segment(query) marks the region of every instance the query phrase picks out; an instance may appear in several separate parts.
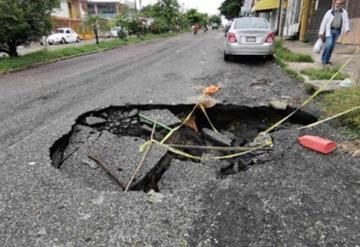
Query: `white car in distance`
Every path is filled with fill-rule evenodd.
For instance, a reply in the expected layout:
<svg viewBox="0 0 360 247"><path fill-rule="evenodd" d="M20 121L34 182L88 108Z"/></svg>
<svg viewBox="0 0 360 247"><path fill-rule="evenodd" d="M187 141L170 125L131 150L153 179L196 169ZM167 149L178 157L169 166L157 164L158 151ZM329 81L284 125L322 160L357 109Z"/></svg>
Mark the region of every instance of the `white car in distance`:
<svg viewBox="0 0 360 247"><path fill-rule="evenodd" d="M79 43L80 41L80 37L73 29L69 28L57 28L55 32L47 37L47 43L50 45L57 44L76 43L74 42Z"/></svg>

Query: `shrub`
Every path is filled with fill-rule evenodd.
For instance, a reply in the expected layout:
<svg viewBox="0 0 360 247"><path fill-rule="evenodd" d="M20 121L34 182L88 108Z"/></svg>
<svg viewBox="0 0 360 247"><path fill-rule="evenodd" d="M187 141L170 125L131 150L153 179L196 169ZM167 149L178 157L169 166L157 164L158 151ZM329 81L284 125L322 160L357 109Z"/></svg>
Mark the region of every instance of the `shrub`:
<svg viewBox="0 0 360 247"><path fill-rule="evenodd" d="M149 31L153 33L158 34L162 33L169 32L169 29L167 23L163 20L159 19L156 19L149 27Z"/></svg>

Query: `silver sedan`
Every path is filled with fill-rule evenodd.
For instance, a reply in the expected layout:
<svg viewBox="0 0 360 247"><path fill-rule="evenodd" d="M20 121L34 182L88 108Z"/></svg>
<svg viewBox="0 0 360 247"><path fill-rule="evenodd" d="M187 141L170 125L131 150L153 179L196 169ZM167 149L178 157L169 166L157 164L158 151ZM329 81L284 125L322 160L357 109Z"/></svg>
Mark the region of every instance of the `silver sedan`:
<svg viewBox="0 0 360 247"><path fill-rule="evenodd" d="M225 60L230 60L231 56L236 55L256 55L263 56L272 57L275 44L275 36L271 29L269 22L265 18L259 17L242 17L234 20L229 30L226 35L224 57Z"/></svg>

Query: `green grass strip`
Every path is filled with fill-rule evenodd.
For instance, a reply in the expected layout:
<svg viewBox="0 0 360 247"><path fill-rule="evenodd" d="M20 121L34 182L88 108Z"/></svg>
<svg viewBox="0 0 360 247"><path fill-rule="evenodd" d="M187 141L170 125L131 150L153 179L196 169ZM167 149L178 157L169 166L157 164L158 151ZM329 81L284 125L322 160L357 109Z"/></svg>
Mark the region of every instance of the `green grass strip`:
<svg viewBox="0 0 360 247"><path fill-rule="evenodd" d="M324 68L318 69L314 68L310 68L308 69L302 70L301 73L307 75L312 80L329 80L338 70L338 68ZM339 73L334 79L335 80L342 80L346 79L349 75L343 73Z"/></svg>
<svg viewBox="0 0 360 247"><path fill-rule="evenodd" d="M310 63L314 62L314 61L310 55L306 54L299 53L295 53L291 51L287 48L282 45L281 41L276 41L275 45L275 49L274 51L276 55L276 56L282 60L289 62L303 62Z"/></svg>
<svg viewBox="0 0 360 247"><path fill-rule="evenodd" d="M24 69L31 67L36 65L67 58L89 53L98 52L120 47L127 45L135 44L151 40L173 36L177 33L167 33L158 35L156 34L147 34L141 37L137 37L131 36L126 40L116 39L106 41L102 41L98 44L90 44L77 47L68 47L60 49L50 51L45 49L22 56L11 58L0 58L0 72L7 72L15 70Z"/></svg>

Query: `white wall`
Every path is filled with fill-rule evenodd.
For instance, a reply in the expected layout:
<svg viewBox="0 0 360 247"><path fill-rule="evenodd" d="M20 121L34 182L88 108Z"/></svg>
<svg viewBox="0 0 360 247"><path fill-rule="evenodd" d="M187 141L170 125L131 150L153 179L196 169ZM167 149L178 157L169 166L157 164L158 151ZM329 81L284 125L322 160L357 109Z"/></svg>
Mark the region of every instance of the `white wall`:
<svg viewBox="0 0 360 247"><path fill-rule="evenodd" d="M52 14L53 16L69 18L70 16L68 5L67 1L65 0L60 0L60 8L58 8L54 9Z"/></svg>
<svg viewBox="0 0 360 247"><path fill-rule="evenodd" d="M289 0L288 2L288 6L287 10L285 23L283 33L284 36L290 36L294 35L299 32L300 22L301 2L301 0Z"/></svg>

